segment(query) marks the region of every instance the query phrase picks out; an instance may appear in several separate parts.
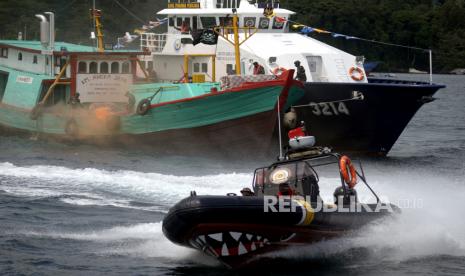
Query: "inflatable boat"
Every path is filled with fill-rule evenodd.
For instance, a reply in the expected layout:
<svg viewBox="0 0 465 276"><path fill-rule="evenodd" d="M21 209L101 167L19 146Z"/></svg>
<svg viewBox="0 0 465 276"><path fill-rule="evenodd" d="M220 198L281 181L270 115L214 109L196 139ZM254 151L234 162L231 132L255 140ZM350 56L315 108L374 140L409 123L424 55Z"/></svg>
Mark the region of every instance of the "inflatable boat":
<svg viewBox="0 0 465 276"><path fill-rule="evenodd" d="M252 188L244 188L239 196L233 193L222 196L201 196L192 191L190 196L182 200L170 209L163 222L163 232L170 241L183 246L194 248L216 258L230 268L240 268L254 263L263 254L293 246L306 245L323 240L338 237L388 215L395 213L399 210L395 205L380 202L379 198L366 181L361 163L357 166L346 156L330 152L328 148L300 147L300 151L288 154L284 160L274 163L267 167L259 168L255 170ZM340 179L336 185L333 202L324 202L320 196L319 185L329 185L327 178L320 181L318 170L332 165ZM359 179L373 195L375 202L370 204L359 203L355 187ZM290 139L299 139L294 133Z"/></svg>

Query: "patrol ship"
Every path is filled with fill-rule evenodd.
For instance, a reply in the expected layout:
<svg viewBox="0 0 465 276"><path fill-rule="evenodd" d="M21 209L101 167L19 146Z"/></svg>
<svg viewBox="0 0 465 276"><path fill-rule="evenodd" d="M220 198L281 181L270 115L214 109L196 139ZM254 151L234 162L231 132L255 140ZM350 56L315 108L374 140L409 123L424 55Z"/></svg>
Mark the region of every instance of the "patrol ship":
<svg viewBox="0 0 465 276"><path fill-rule="evenodd" d="M142 59L146 67L155 72L159 81L173 81L183 74L204 74L208 80L212 80L212 76L222 77L239 73L243 75L253 74L255 61L263 66L267 75L279 74L283 69L296 69L294 62L299 60L305 71L305 96L296 104L297 108L285 110L294 113L291 117L297 122L303 120L317 138L320 145L331 145L335 150L377 155L386 155L420 107L434 100L433 96L437 91L446 86L430 83L388 79L380 79L368 77L363 67L363 57L357 57L312 38L290 31L289 18L295 13L280 6L279 1L264 3L242 0L193 0L183 1L169 0L167 9L158 12L159 17L166 17L168 25L165 33L145 33L141 35L141 48L152 53ZM252 28L256 33L240 45L240 57L236 56L234 46L230 41L234 38L233 34L222 36L212 45L199 44L194 46L192 35L203 30L223 28L231 25L233 14L238 16L238 26L245 28ZM244 39L249 35L243 32L239 39ZM211 61L211 56L215 57L216 64ZM288 128L295 126L291 121Z"/></svg>

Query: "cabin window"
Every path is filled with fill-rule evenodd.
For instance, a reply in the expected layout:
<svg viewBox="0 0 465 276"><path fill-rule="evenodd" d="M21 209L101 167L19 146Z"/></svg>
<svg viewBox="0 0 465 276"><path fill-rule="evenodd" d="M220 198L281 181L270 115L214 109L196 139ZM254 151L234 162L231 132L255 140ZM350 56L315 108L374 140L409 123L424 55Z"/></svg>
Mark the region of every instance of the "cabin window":
<svg viewBox="0 0 465 276"><path fill-rule="evenodd" d="M120 72L120 67L119 62L112 62L111 67L111 73L114 74L119 74Z"/></svg>
<svg viewBox="0 0 465 276"><path fill-rule="evenodd" d="M232 17L221 17L219 18L220 22L220 26L223 26L228 27L232 26Z"/></svg>
<svg viewBox="0 0 465 276"><path fill-rule="evenodd" d="M206 63L202 63L202 71L203 73L207 73L208 71L208 64Z"/></svg>
<svg viewBox="0 0 465 276"><path fill-rule="evenodd" d="M109 72L109 66L107 62L102 62L100 65L100 73L103 74L108 74Z"/></svg>
<svg viewBox="0 0 465 276"><path fill-rule="evenodd" d="M33 57L33 64L37 64L38 62L38 58L35 54Z"/></svg>
<svg viewBox="0 0 465 276"><path fill-rule="evenodd" d="M261 17L259 23L259 28L262 29L268 29L270 24L270 20L266 17Z"/></svg>
<svg viewBox="0 0 465 276"><path fill-rule="evenodd" d="M78 73L87 73L87 63L82 61L78 63Z"/></svg>
<svg viewBox="0 0 465 276"><path fill-rule="evenodd" d="M235 73L234 67L233 64L227 64L226 69L227 76L228 75L234 75Z"/></svg>
<svg viewBox="0 0 465 276"><path fill-rule="evenodd" d="M201 18L202 27L205 29L212 28L216 26L217 26L216 17L201 17L200 20Z"/></svg>
<svg viewBox="0 0 465 276"><path fill-rule="evenodd" d="M186 25L190 27L191 25L190 26L191 21L191 18L190 17L186 17L185 19L184 17L184 21Z"/></svg>
<svg viewBox="0 0 465 276"><path fill-rule="evenodd" d="M256 18L254 17L245 17L244 20L244 27L255 27L256 25Z"/></svg>
<svg viewBox="0 0 465 276"><path fill-rule="evenodd" d="M151 71L152 69L153 71L153 61L148 61L147 64L147 68L146 66L147 70Z"/></svg>
<svg viewBox="0 0 465 276"><path fill-rule="evenodd" d="M198 63L194 63L193 69L194 73L196 73L200 72L200 64Z"/></svg>
<svg viewBox="0 0 465 276"><path fill-rule="evenodd" d="M180 27L181 25L182 27L183 19L184 18L179 17L177 18L176 19L176 26Z"/></svg>
<svg viewBox="0 0 465 276"><path fill-rule="evenodd" d="M130 66L129 62L124 62L122 65L122 72L123 74L127 74L130 73Z"/></svg>
<svg viewBox="0 0 465 276"><path fill-rule="evenodd" d="M94 74L98 73L98 66L97 62L91 62L89 66L89 73Z"/></svg>
<svg viewBox="0 0 465 276"><path fill-rule="evenodd" d="M192 20L193 19L192 29L194 30L197 30L198 28L198 18L197 16L193 16Z"/></svg>
<svg viewBox="0 0 465 276"><path fill-rule="evenodd" d="M22 53L18 53L18 60L21 61L22 61L23 58Z"/></svg>
<svg viewBox="0 0 465 276"><path fill-rule="evenodd" d="M1 55L0 57L4 58L8 58L8 48L2 48L1 51Z"/></svg>
<svg viewBox="0 0 465 276"><path fill-rule="evenodd" d="M282 21L277 19L277 17L274 17L273 25L273 29L283 29L284 25L284 21L283 23Z"/></svg>
<svg viewBox="0 0 465 276"><path fill-rule="evenodd" d="M172 27L175 25L174 22L175 24L174 19L173 17L169 17L169 26Z"/></svg>
<svg viewBox="0 0 465 276"><path fill-rule="evenodd" d="M45 64L48 65L49 65L49 57L46 57L45 60Z"/></svg>

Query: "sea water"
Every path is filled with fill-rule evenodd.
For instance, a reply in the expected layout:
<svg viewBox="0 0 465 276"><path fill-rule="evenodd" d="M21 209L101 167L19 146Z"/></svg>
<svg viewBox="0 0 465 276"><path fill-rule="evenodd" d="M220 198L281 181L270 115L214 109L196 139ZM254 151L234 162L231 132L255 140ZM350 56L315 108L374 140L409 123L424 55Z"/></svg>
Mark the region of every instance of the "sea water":
<svg viewBox="0 0 465 276"><path fill-rule="evenodd" d="M74 145L2 135L0 139L0 274L87 275L101 274L142 275L188 274L211 275L229 273L217 262L193 250L172 244L162 234L161 221L171 206L194 190L199 194L225 195L230 192L239 194L240 189L251 185L253 169L258 165L255 161L239 163L180 156L153 156L150 152L130 149L101 148L88 145ZM397 142L388 158L362 160L369 183L382 198L403 207L401 215L378 221L344 237L315 244L268 254L265 258L283 265L271 269L264 265L260 269L260 274L283 275L333 274L340 273L363 275L384 274L436 274L465 275L465 220L463 216L465 208L465 76L435 76L435 82L445 83L449 87L436 94L438 100L422 107ZM329 200L338 181L337 177L322 176L320 180L321 195ZM374 200L368 190L359 187L359 197L366 201ZM404 75L400 78L418 79L418 76Z"/></svg>

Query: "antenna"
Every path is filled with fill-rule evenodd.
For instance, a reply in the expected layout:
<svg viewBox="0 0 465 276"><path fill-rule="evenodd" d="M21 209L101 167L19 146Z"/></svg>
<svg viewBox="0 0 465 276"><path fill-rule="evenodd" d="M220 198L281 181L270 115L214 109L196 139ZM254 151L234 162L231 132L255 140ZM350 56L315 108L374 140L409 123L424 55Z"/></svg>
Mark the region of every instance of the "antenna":
<svg viewBox="0 0 465 276"><path fill-rule="evenodd" d="M280 114L281 116L280 107L280 102L279 100L280 96L277 97L277 102L278 122L278 126L279 144L279 160L281 160L283 159L282 144L282 140L281 125L281 121Z"/></svg>

